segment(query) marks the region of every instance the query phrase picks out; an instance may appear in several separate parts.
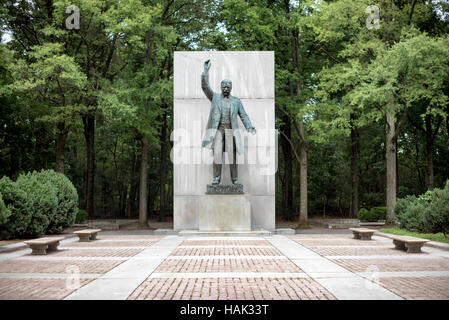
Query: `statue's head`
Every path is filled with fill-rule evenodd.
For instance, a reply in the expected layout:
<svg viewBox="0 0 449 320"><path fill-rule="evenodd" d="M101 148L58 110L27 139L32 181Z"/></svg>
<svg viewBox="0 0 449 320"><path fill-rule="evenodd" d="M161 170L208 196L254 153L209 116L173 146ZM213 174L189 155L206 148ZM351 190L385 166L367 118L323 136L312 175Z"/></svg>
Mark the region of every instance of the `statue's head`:
<svg viewBox="0 0 449 320"><path fill-rule="evenodd" d="M221 83L221 88L223 96L227 97L229 96L232 89L232 82L230 80L226 79L223 79Z"/></svg>

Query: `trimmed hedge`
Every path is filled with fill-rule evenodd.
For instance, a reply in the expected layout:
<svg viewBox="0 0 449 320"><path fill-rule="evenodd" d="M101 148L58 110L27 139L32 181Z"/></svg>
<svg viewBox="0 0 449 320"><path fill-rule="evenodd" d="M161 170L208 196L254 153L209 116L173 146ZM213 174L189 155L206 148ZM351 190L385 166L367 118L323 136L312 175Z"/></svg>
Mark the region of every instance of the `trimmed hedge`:
<svg viewBox="0 0 449 320"><path fill-rule="evenodd" d="M5 224L8 219L8 218L10 215L10 211L6 206L3 200L2 194L0 192L0 226Z"/></svg>
<svg viewBox="0 0 449 320"><path fill-rule="evenodd" d="M361 221L375 222L379 220L385 220L386 216L386 207L374 207L369 210L362 208L359 210L358 217Z"/></svg>
<svg viewBox="0 0 449 320"><path fill-rule="evenodd" d="M60 233L75 222L76 217L78 210L78 195L76 190L72 183L64 174L58 173L52 170L43 170L39 172L34 171L30 173L20 175L15 183L7 177L0 178L0 192L6 211L4 210L0 200L0 238L7 239L15 237L36 237L46 233L51 234Z"/></svg>
<svg viewBox="0 0 449 320"><path fill-rule="evenodd" d="M0 225L0 238L5 239L10 239L24 234L32 218L34 210L26 193L18 187L17 183L5 176L0 181L0 191L2 194L3 201L6 207L9 211L9 215L6 222Z"/></svg>
<svg viewBox="0 0 449 320"><path fill-rule="evenodd" d="M84 210L80 209L79 209L77 214L76 217L75 221L76 223L80 223L85 222L88 218L88 212Z"/></svg>
<svg viewBox="0 0 449 320"><path fill-rule="evenodd" d="M58 203L58 199L56 195L56 189L52 186L50 182L43 182L38 180L37 177L38 173L34 170L32 173L20 174L16 182L19 188L23 190L27 195L31 203L31 207L29 207L29 212L32 212L32 218L24 234L25 237L36 237L46 233L47 228L57 212Z"/></svg>
<svg viewBox="0 0 449 320"><path fill-rule="evenodd" d="M435 233L442 232L446 235L449 231L449 179L443 189L436 188L432 191L428 191L424 194L418 197L412 196L408 196L397 201L394 211L396 219L400 229L405 229L409 231L416 231L424 233Z"/></svg>
<svg viewBox="0 0 449 320"><path fill-rule="evenodd" d="M430 205L428 212L424 219L426 225L428 229L431 233L436 233L441 232L445 235L449 233L449 180L444 189L434 189L430 195L429 201Z"/></svg>
<svg viewBox="0 0 449 320"><path fill-rule="evenodd" d="M76 217L78 210L78 195L74 186L68 178L64 174L56 172L52 170L43 170L36 174L37 180L44 184L49 183L54 190L57 198L57 204L56 211L50 218L50 222L45 233L51 234L60 233L75 222Z"/></svg>

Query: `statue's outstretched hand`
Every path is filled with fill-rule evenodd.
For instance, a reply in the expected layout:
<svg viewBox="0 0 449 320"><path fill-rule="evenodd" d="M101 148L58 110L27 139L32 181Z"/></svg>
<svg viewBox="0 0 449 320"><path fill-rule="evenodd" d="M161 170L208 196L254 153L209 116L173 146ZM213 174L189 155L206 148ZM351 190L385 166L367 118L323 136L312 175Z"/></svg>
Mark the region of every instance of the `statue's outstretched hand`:
<svg viewBox="0 0 449 320"><path fill-rule="evenodd" d="M206 74L209 70L211 66L211 64L210 59L204 62L204 71Z"/></svg>
<svg viewBox="0 0 449 320"><path fill-rule="evenodd" d="M256 135L256 128L252 128L248 130L248 131L254 135L255 133Z"/></svg>

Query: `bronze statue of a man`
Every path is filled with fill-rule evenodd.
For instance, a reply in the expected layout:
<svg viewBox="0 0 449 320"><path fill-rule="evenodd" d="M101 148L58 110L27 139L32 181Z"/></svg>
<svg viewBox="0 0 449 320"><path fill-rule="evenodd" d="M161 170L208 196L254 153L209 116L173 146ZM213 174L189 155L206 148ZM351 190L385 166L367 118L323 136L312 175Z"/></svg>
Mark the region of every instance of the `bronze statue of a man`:
<svg viewBox="0 0 449 320"><path fill-rule="evenodd" d="M204 64L204 70L201 77L202 90L211 102L211 107L205 134L202 143L202 147L214 149L214 155L218 153L222 157L225 150L228 154L232 154L232 158L230 165L231 180L233 184L241 184L238 180L238 173L236 161L236 150L240 155L244 152L238 125L237 113L240 117L242 122L247 130L255 135L256 131L244 109L240 99L230 95L232 88L232 82L226 79L221 81L221 93L216 93L209 87L209 70L212 63L208 59ZM221 178L222 162L217 164L214 159L213 168L213 178L212 185L219 185ZM232 146L226 143L226 134L232 132Z"/></svg>

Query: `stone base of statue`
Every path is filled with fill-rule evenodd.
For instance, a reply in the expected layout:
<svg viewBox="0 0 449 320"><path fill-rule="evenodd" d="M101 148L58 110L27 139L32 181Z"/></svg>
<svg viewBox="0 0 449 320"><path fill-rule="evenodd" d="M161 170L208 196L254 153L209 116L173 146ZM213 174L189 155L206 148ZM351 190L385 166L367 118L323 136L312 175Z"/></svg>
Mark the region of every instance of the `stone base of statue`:
<svg viewBox="0 0 449 320"><path fill-rule="evenodd" d="M249 195L239 194L207 194L199 196L199 201L198 205L199 213L199 231L251 231L251 207Z"/></svg>

